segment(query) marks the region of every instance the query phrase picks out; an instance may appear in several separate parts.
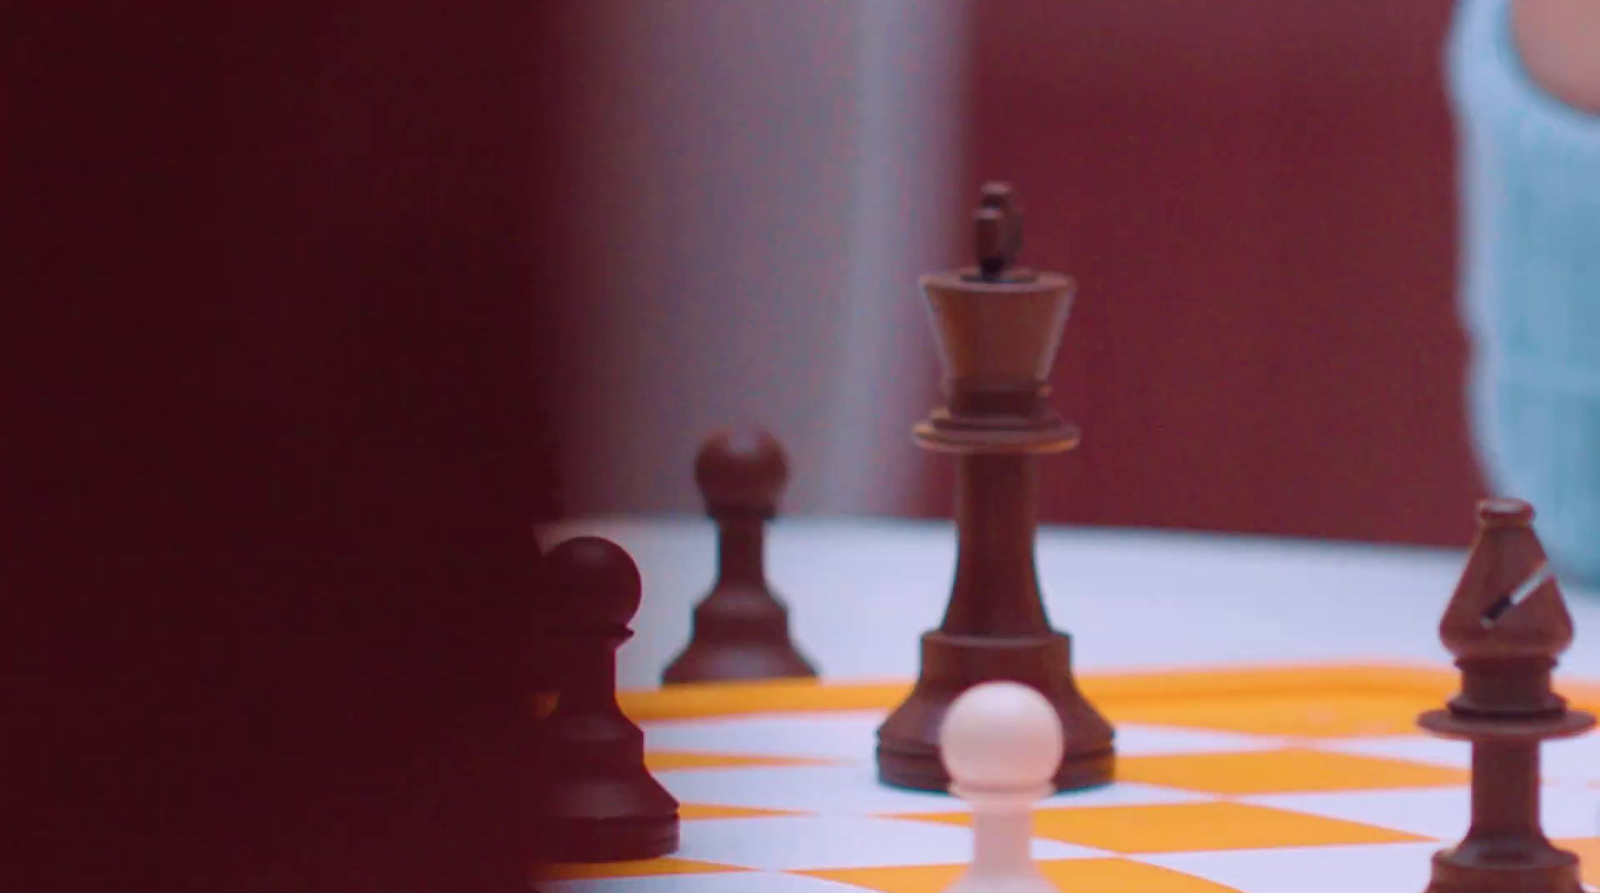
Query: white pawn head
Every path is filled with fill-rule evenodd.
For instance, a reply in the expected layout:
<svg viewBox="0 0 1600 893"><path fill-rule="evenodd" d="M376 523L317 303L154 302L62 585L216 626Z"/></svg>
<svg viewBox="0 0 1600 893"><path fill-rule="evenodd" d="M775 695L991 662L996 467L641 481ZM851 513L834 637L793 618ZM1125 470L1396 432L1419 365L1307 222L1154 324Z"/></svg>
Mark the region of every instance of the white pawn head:
<svg viewBox="0 0 1600 893"><path fill-rule="evenodd" d="M1008 680L977 684L961 694L949 708L941 724L939 739L942 761L956 788L965 793L994 792L1035 792L1042 796L1048 793L1064 752L1064 737L1060 718L1052 704L1034 688Z"/></svg>

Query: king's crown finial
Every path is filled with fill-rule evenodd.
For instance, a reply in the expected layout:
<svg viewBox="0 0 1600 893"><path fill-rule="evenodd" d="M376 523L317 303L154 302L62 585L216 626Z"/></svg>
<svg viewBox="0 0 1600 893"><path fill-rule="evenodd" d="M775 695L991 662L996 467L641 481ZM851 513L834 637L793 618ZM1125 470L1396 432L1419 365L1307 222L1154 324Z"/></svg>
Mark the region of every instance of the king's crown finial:
<svg viewBox="0 0 1600 893"><path fill-rule="evenodd" d="M1016 265L1022 242L1022 214L1016 202L1014 191L1010 184L1002 182L989 182L982 187L979 207L974 215L975 245L978 278L988 282L1023 281L1030 277Z"/></svg>

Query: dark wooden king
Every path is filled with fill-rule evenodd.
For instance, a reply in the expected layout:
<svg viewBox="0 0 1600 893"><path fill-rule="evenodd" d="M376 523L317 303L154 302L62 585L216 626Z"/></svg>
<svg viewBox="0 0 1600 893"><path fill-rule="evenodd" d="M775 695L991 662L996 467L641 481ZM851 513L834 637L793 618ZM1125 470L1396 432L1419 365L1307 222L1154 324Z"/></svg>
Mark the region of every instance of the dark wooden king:
<svg viewBox="0 0 1600 893"><path fill-rule="evenodd" d="M1041 597L1035 565L1037 456L1071 450L1079 441L1078 430L1047 405L1048 381L1074 295L1074 282L1061 274L1030 271L1015 264L1021 241L1021 215L1008 185L988 184L976 215L977 266L921 278L946 376L947 404L914 428L914 437L925 450L956 454L958 465L957 505L958 555L953 591L941 625L921 638L921 674L908 698L887 719L878 731L877 763L880 781L891 786L942 792L950 785L937 745L938 727L951 702L970 685L992 680L1012 680L1035 687L1054 704L1062 721L1067 746L1055 779L1058 789L1077 789L1110 782L1114 765L1113 728L1079 692L1072 673L1070 636L1051 628Z"/></svg>

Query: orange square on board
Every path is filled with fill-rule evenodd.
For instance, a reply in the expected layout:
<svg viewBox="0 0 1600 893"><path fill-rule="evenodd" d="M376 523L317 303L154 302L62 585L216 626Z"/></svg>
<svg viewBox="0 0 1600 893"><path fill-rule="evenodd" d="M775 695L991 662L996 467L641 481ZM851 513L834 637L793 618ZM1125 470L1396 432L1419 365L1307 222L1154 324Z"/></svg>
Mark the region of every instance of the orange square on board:
<svg viewBox="0 0 1600 893"><path fill-rule="evenodd" d="M1417 733L1417 714L1438 707L1440 702L1408 691L1311 691L1299 692L1232 692L1185 698L1144 698L1105 702L1104 709L1116 723L1168 725L1219 731L1302 737L1364 737Z"/></svg>
<svg viewBox="0 0 1600 893"><path fill-rule="evenodd" d="M1120 859L1083 859L1039 862L1038 866L1046 878L1063 890L1134 891L1141 893L1234 893L1230 888L1173 870ZM935 865L792 872L885 893L943 893L967 868L962 865Z"/></svg>
<svg viewBox="0 0 1600 893"><path fill-rule="evenodd" d="M1033 836L1129 855L1158 853L1411 842L1423 841L1427 838L1359 823L1234 802L1191 803L1129 806L1048 808L1035 811ZM908 815L900 818L970 826L970 813Z"/></svg>
<svg viewBox="0 0 1600 893"><path fill-rule="evenodd" d="M1600 837L1553 840L1553 846L1575 853L1580 858L1580 875L1583 882L1592 886L1600 887Z"/></svg>
<svg viewBox="0 0 1600 893"><path fill-rule="evenodd" d="M1386 758L1293 748L1275 751L1214 753L1129 757L1120 758L1116 771L1118 779L1217 794L1240 795L1455 786L1470 783L1469 770Z"/></svg>
<svg viewBox="0 0 1600 893"><path fill-rule="evenodd" d="M815 758L784 757L690 752L646 752L645 757L646 767L652 771L663 771L687 769L837 765L840 761Z"/></svg>
<svg viewBox="0 0 1600 893"><path fill-rule="evenodd" d="M773 817L801 815L805 814L791 811L734 806L682 803L679 807L679 818L684 821L714 819Z"/></svg>

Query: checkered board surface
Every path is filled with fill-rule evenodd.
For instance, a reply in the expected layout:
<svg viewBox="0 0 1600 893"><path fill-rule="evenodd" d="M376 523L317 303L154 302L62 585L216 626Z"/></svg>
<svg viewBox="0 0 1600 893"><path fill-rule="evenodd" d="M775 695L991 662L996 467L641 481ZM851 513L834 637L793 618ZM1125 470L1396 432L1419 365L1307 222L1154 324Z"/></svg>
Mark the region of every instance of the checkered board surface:
<svg viewBox="0 0 1600 893"><path fill-rule="evenodd" d="M1084 677L1080 686L1117 727L1118 779L1106 788L1053 796L1035 814L1033 853L1044 873L1064 890L1114 890L1126 893L1415 893L1426 888L1431 853L1464 834L1469 816L1469 744L1427 738L1416 729L1415 716L1455 694L1457 677L1448 670L1372 666L1304 667ZM772 683L690 685L623 695L623 709L645 729L649 765L681 804L681 849L669 858L606 865L560 866L540 889L556 893L936 893L955 880L972 854L969 815L961 802L951 796L893 790L877 784L873 759L876 726L907 691L906 684ZM1600 736L1545 745L1543 815L1548 837L1583 857L1587 883L1600 883ZM1600 687L1564 682L1560 689L1577 707L1600 708Z"/></svg>

